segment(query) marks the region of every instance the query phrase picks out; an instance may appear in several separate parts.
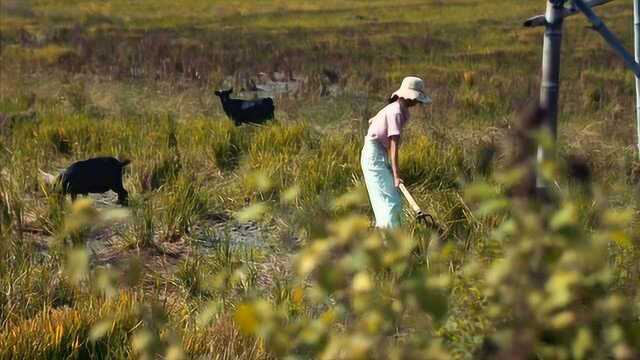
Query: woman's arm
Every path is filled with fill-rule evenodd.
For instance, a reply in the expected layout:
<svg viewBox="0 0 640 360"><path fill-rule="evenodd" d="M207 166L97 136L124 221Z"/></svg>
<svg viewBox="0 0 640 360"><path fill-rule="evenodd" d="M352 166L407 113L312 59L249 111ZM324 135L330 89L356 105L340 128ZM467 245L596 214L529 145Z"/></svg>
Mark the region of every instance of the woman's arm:
<svg viewBox="0 0 640 360"><path fill-rule="evenodd" d="M394 179L394 185L397 187L403 182L399 175L398 164L399 139L398 134L389 137L390 143L389 152L390 154L391 166Z"/></svg>

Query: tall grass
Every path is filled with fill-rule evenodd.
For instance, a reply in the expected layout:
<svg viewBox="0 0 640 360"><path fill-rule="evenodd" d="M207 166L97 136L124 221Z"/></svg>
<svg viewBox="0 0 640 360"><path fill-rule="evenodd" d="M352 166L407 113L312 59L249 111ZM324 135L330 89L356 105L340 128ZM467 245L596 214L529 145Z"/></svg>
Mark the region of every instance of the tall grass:
<svg viewBox="0 0 640 360"><path fill-rule="evenodd" d="M46 1L1 3L0 52L0 359L35 358L329 358L532 358L634 358L638 357L639 195L640 166L633 145L633 82L617 59L592 42L581 21L567 20L566 62L563 66L564 95L560 132L559 162L543 167L558 181L548 205L506 197L505 154L499 150L514 124L514 111L537 92L541 32L519 29L520 20L543 10L538 0L430 2L289 1L222 4L197 0L120 2ZM393 234L370 231L371 216L359 169L363 125L406 74L422 75L434 100L433 106L415 110L401 147L400 172L419 204L448 230L441 242L406 210L404 230ZM123 177L131 198L127 219L123 224L101 223L114 210L110 204L82 201L74 205L38 180L38 168L53 173L75 161L95 156L114 156L132 160ZM237 127L225 117L212 89L234 85L238 93L261 72L275 78L281 73L304 80L299 92L276 96L277 123ZM630 11L627 5L604 6L610 26L631 42ZM220 221L239 232L246 226L259 226L256 250L234 242L230 233L219 235ZM581 154L590 170L589 181L564 176L574 166L562 162ZM204 235L213 244L204 250L191 239ZM234 226L228 213L253 222ZM87 241L104 247L96 253L85 251ZM489 146L498 152L478 153Z"/></svg>
<svg viewBox="0 0 640 360"><path fill-rule="evenodd" d="M124 346L129 338L129 332L135 328L139 320L136 314L139 298L133 293L121 293L116 298L109 300L97 300L82 302L74 308L58 308L44 307L35 317L15 323L9 328L5 328L0 335L0 358L6 359L33 358L92 357L99 358L126 357L131 351ZM109 319L109 323L102 325L100 338L95 340L90 339L96 335L92 331L92 327L105 319Z"/></svg>
<svg viewBox="0 0 640 360"><path fill-rule="evenodd" d="M442 190L456 188L458 184L458 177L463 173L464 159L460 148L454 148L437 144L437 143L425 136L415 136L409 140L409 142L402 147L408 150L402 158L401 169L403 176L403 180L410 184L420 185L433 190Z"/></svg>
<svg viewBox="0 0 640 360"><path fill-rule="evenodd" d="M361 144L359 131L322 134L303 122L267 124L261 127L230 128L228 120L200 119L194 123L168 123L165 117L151 117L147 123L136 120L116 120L110 124L84 118L58 116L48 123L23 124L18 134L45 128L77 129L65 133L73 143L86 140L86 145L71 148L74 158L113 150L112 140L96 140L102 128L119 133L120 149L130 149L134 161L125 174L125 184L131 188L131 219L124 233L123 258L130 251L147 256L177 256L168 244L183 243L188 248L195 228L206 227L212 209L240 210L248 199L264 203L267 213L263 221L274 222L297 240L295 246L274 251L270 257L234 248L229 241L218 245L210 256L186 256L173 270L162 270L146 278L144 295L168 299L158 310L140 310L139 304L126 305L139 310L99 310L112 302L76 286L62 256L37 255L31 242L18 236L20 229L33 226L23 209L33 209L38 216L35 228L82 245L93 227L75 227L76 232L68 233L67 216L76 210L49 189L36 187L37 182L27 169L2 178L3 248L11 260L1 268L3 284L13 290L2 294L3 323L2 338L8 348L7 357L26 346L21 335L46 331L32 354L59 356L90 354L97 357L169 352L181 347L189 356L223 353L227 356L266 357L287 354L309 355L338 340L329 333L340 330L355 340L362 336L349 319L376 323L377 319L394 319L394 326L384 326L376 339L400 347L389 336L414 338L418 323L392 314L393 302L377 308L373 313L362 312L361 306L342 296L345 286L368 286L365 277L351 267L382 262L402 276L390 280L382 270L379 290L393 298L401 296L394 288L403 289L406 315L414 320L422 319L430 336L442 336L448 352L462 358L481 348L505 319L488 314L487 280L477 273L467 274L469 267L496 264L513 250L508 235L518 210L506 211L502 199L488 200L483 208L458 192L471 179L487 179L487 174L476 174L465 154L474 152L457 147L447 138L437 140L419 133L404 139L401 173L425 209L448 229L448 241L439 255L427 249L433 235L418 223L407 221L411 235L387 238L387 249L366 233L369 222L366 196L349 196L333 201L347 190L362 189L358 161ZM626 237L607 250L611 268L622 271L607 285L632 299L637 296L636 275L637 250L632 233L624 231ZM10 162L9 169L20 169L19 163L29 154L39 154L35 164L65 164L69 155L58 152L46 136L39 142L11 139L25 148ZM286 252L299 248L317 267L317 284L307 290L308 278L291 270ZM411 303L429 292L415 284L423 273L429 278L452 273L450 294L434 285L438 296L424 303ZM600 228L601 210L588 207L590 192L584 192L585 218L572 226L595 231ZM173 170L156 177L156 186L144 187L139 180L159 169L152 161L169 158ZM327 237L333 239L338 261L333 263L323 249ZM332 297L317 301L328 294L339 297L346 307L331 308ZM112 323L114 335L93 338ZM238 160L234 166L217 163L227 155ZM319 314L328 317L345 315L325 324ZM308 327L309 340L295 335ZM368 295L354 295L353 301L368 301ZM197 318L211 310L206 325ZM233 150L222 145L234 138ZM90 272L82 281L97 280ZM352 343L340 345L360 352ZM135 135L149 130L148 139ZM634 206L630 197L624 197L627 206ZM604 229L605 237L618 232ZM443 314L444 298L450 310ZM493 305L510 306L495 299ZM426 312L414 313L415 306ZM447 316L442 323L432 321ZM131 331L142 320L141 327Z"/></svg>
<svg viewBox="0 0 640 360"><path fill-rule="evenodd" d="M165 215L161 222L164 228L162 231L164 240L175 239L188 234L193 226L206 209L206 204L199 189L198 184L194 184L193 179L185 177L180 177L172 187L166 189L165 196L160 198L161 206L159 210Z"/></svg>
<svg viewBox="0 0 640 360"><path fill-rule="evenodd" d="M132 223L124 237L125 245L129 247L144 248L149 248L154 246L155 242L157 222L157 214L151 198L140 197L132 201L130 205L132 209Z"/></svg>

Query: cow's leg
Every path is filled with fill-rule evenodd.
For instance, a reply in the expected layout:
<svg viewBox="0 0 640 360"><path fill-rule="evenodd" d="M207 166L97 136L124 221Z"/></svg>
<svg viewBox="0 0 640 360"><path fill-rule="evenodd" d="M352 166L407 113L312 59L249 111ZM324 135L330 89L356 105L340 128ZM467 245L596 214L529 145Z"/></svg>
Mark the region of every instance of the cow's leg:
<svg viewBox="0 0 640 360"><path fill-rule="evenodd" d="M118 194L118 203L122 205L127 205L128 203L128 193L124 188L121 180L111 189Z"/></svg>
<svg viewBox="0 0 640 360"><path fill-rule="evenodd" d="M76 199L78 194L74 192L70 193L71 197L71 201L74 202Z"/></svg>
<svg viewBox="0 0 640 360"><path fill-rule="evenodd" d="M118 193L118 203L125 206L128 205L128 193L126 190L122 189L116 193Z"/></svg>

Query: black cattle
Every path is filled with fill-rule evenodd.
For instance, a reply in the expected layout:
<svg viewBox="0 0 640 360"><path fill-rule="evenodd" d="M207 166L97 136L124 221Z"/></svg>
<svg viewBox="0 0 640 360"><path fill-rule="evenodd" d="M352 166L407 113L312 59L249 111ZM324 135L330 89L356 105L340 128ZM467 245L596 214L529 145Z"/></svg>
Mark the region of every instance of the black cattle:
<svg viewBox="0 0 640 360"><path fill-rule="evenodd" d="M221 91L215 91L215 94L220 97L224 111L234 122L236 126L238 126L244 123L250 123L261 124L274 117L274 106L272 98L265 98L254 100L249 100L231 99L230 95L233 91L233 87L232 89Z"/></svg>
<svg viewBox="0 0 640 360"><path fill-rule="evenodd" d="M112 157L99 157L81 161L75 162L59 175L57 181L61 184L63 195L70 194L72 199L75 200L78 194L85 195L92 193L103 193L111 189L118 194L118 204L127 205L128 193L123 187L122 180L123 168L131 162L129 160L121 161Z"/></svg>

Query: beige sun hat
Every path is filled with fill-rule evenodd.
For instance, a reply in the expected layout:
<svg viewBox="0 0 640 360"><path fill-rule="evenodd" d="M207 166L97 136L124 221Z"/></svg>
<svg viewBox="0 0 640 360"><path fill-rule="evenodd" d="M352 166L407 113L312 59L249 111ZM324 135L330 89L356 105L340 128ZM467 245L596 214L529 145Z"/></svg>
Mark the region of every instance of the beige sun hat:
<svg viewBox="0 0 640 360"><path fill-rule="evenodd" d="M391 98L397 96L405 99L418 101L424 104L428 104L432 102L432 99L424 93L424 83L422 79L417 77L409 76L404 78L400 87L397 91L392 94Z"/></svg>

